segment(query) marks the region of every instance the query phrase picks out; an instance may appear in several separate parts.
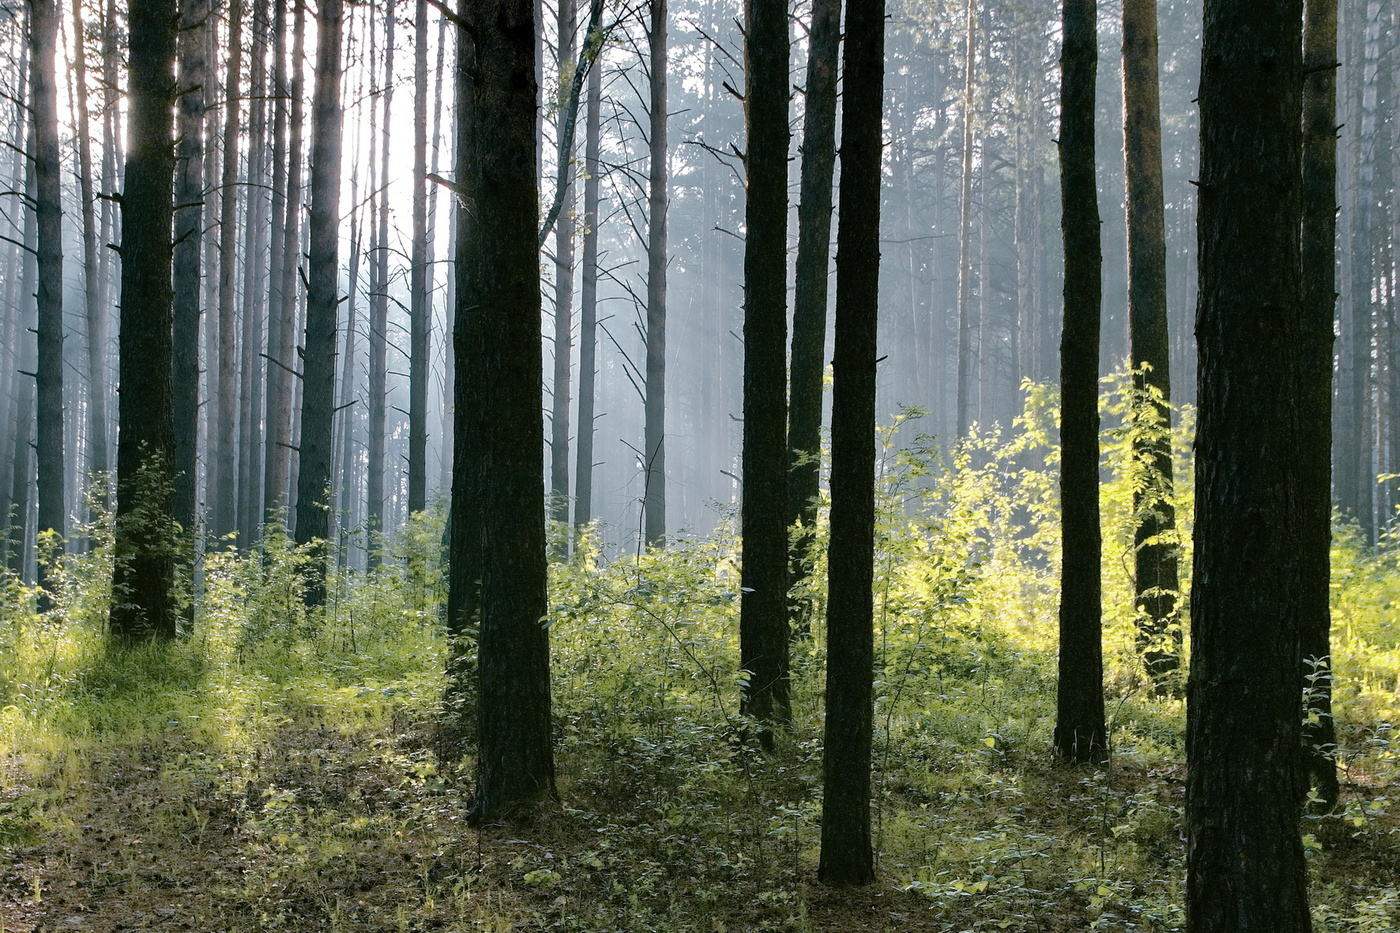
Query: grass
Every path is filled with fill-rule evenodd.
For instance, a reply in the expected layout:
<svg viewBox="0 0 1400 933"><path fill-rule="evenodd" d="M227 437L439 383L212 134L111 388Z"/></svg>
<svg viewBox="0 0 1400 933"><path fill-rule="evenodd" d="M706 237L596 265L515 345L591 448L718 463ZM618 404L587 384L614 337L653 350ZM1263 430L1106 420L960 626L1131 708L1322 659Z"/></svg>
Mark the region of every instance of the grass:
<svg viewBox="0 0 1400 933"><path fill-rule="evenodd" d="M433 752L447 650L437 615L443 592L431 520L407 530L380 572L336 577L327 609L306 614L296 592L296 552L276 536L255 556L211 555L194 631L171 645L116 650L102 636L106 546L66 559L63 596L46 616L34 613L32 594L8 578L0 607L0 910L4 931L189 929L203 931L654 930L1173 931L1183 929L1183 704L1151 694L1133 655L1123 535L1131 516L1127 470L1105 488L1106 689L1115 761L1104 770L1052 766L1056 549L1043 413L1033 412L1013 438L988 438L954 466L938 466L905 422L892 428L884 461L877 599L876 886L849 892L815 885L821 790L822 592L817 585L813 638L794 644L795 724L771 757L745 746L737 710L737 544L731 532L676 544L665 553L604 563L591 545L573 562L552 567L550 615L560 801L523 826L468 828L472 760L439 762ZM1343 529L1333 555L1343 807L1305 820L1316 930L1358 932L1400 929L1400 636L1390 619L1400 597L1400 552L1363 550Z"/></svg>

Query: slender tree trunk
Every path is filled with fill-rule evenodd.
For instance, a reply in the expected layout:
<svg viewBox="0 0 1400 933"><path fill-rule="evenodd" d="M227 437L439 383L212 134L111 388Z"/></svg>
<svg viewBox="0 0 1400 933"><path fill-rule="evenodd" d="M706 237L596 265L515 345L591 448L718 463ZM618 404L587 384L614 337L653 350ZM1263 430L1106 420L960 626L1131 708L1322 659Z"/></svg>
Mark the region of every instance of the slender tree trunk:
<svg viewBox="0 0 1400 933"><path fill-rule="evenodd" d="M1298 511L1304 439L1317 442L1300 429L1303 352L1300 269L1302 6L1300 0L1263 4L1231 0L1206 0L1199 102L1201 121L1198 338L1200 407L1196 448L1196 517L1191 616L1192 657L1188 687L1186 819L1187 824L1187 933L1306 933L1310 928L1306 869L1299 828L1301 794L1299 644L1306 518Z"/></svg>
<svg viewBox="0 0 1400 933"><path fill-rule="evenodd" d="M1062 57L1060 160L1065 268L1063 331L1061 345L1061 439L1062 565L1059 622L1059 682L1054 744L1057 757L1070 762L1100 762L1108 755L1102 687L1099 474L1099 419L1097 405L1101 287L1101 257L1094 146L1097 23L1096 0L1063 0L1064 46Z"/></svg>
<svg viewBox="0 0 1400 933"><path fill-rule="evenodd" d="M842 141L841 209L838 236L836 316L832 426L832 527L829 570L828 643L820 878L826 884L864 884L875 880L870 827L871 752L873 732L873 610L875 427L882 111L884 58L884 3L851 3L847 17Z"/></svg>
<svg viewBox="0 0 1400 933"><path fill-rule="evenodd" d="M648 263L645 394L644 408L645 540L648 546L663 546L666 532L665 397L666 349L666 303L668 180L667 107L667 0L650 0L651 19L649 28L650 110L649 156Z"/></svg>
<svg viewBox="0 0 1400 933"><path fill-rule="evenodd" d="M265 517L263 509L263 469L262 446L266 435L261 420L263 409L263 365L268 263L268 226L270 209L267 196L267 82L266 55L269 26L267 4L254 4L251 27L249 85L249 150L245 206L245 245L242 346L240 387L239 524L249 543L258 532Z"/></svg>
<svg viewBox="0 0 1400 933"><path fill-rule="evenodd" d="M838 71L841 24L841 0L818 0L813 6L806 84L792 338L788 433L787 528L798 527L790 544L790 587L799 587L811 573L819 491L821 424L827 314ZM789 620L795 631L805 631L810 604L794 599L789 599Z"/></svg>
<svg viewBox="0 0 1400 933"><path fill-rule="evenodd" d="M1158 73L1157 0L1123 0L1123 54L1128 251L1130 358L1137 397L1133 415L1136 426L1132 438L1134 460L1147 472L1147 483L1135 486L1134 509L1136 514L1134 599L1138 624L1137 645L1158 693L1178 692L1181 639L1176 613L1176 597L1179 587L1175 525L1170 426L1170 349L1167 320L1166 257Z"/></svg>
<svg viewBox="0 0 1400 933"><path fill-rule="evenodd" d="M119 430L113 590L110 624L113 635L124 640L172 636L177 633L170 482L174 459L172 392L172 197L175 163L173 120L176 102L175 67L178 16L174 0L129 0L129 152L122 195Z"/></svg>
<svg viewBox="0 0 1400 933"><path fill-rule="evenodd" d="M201 255L204 220L204 142L207 68L206 59L209 6L206 0L192 0L182 5L180 30L177 40L180 82L174 200L172 380L181 389L172 396L175 449L173 488L173 514L183 531L178 558L186 575L192 580L198 552L199 512L197 502L198 458L198 428L200 401L199 333L201 313ZM188 623L193 621L193 602L184 615Z"/></svg>
<svg viewBox="0 0 1400 933"><path fill-rule="evenodd" d="M238 368L238 333L236 316L237 224L240 123L240 84L243 44L241 34L242 0L230 0L228 11L228 37L229 59L224 92L225 118L222 141L219 230L219 283L217 344L213 351L217 361L216 421L212 428L213 533L217 539L239 531L237 510Z"/></svg>
<svg viewBox="0 0 1400 933"><path fill-rule="evenodd" d="M90 476L105 473L111 468L107 439L107 395L109 390L106 360L107 315L101 299L98 233L94 186L94 165L91 150L91 134L86 53L86 39L81 0L73 0L71 7L74 41L75 128L78 160L77 168L82 225L85 335L87 344L88 416L88 469Z"/></svg>
<svg viewBox="0 0 1400 933"><path fill-rule="evenodd" d="M59 555L67 533L65 490L63 367L63 282L61 173L58 120L56 54L60 13L56 0L30 0L31 110L34 127L31 169L35 178L35 212L37 221L38 309L36 382L37 386L37 469L38 533L54 532ZM50 588L46 561L38 562L38 583L45 592ZM41 598L41 609L47 605L47 598Z"/></svg>
<svg viewBox="0 0 1400 933"><path fill-rule="evenodd" d="M288 516L291 431L290 427L293 396L294 341L297 302L296 271L299 266L299 223L301 204L300 166L301 162L302 61L304 54L304 9L296 0L278 0L274 38L276 105L274 116L274 166L272 218L273 229L268 324L268 370L264 494L266 504L285 520ZM289 85L285 51L285 24L289 2L294 3L292 74Z"/></svg>
<svg viewBox="0 0 1400 933"><path fill-rule="evenodd" d="M1332 380L1336 271L1337 0L1306 0L1304 44L1302 203L1302 392L1300 398L1300 424L1305 434L1297 454L1308 459L1302 466L1303 586L1299 607L1304 694L1307 701L1303 731L1304 755L1310 783L1327 808L1335 805L1340 792L1335 757L1336 736L1331 703L1330 593Z"/></svg>
<svg viewBox="0 0 1400 933"><path fill-rule="evenodd" d="M561 148L557 156L564 167L562 206L555 225L554 358L551 408L550 519L563 526L568 521L569 489L569 408L571 399L572 315L574 284L574 247L575 223L573 214L575 198L572 163L574 152L571 144L567 149ZM570 102L566 99L573 82L571 71L576 59L576 5L574 0L559 0L559 107L561 128ZM562 534L556 537L557 558L564 559L568 557L569 537ZM564 146L564 133L560 130L560 146Z"/></svg>
<svg viewBox="0 0 1400 933"><path fill-rule="evenodd" d="M786 4L780 0L746 0L745 21L747 172L745 262L742 542L741 669L748 674L741 700L741 712L763 723L762 741L771 745L767 725L788 723L791 718L788 660L786 494L787 490L786 419L786 263L789 53Z"/></svg>
<svg viewBox="0 0 1400 933"><path fill-rule="evenodd" d="M976 57L976 0L967 0L966 29L966 44L964 60L963 133L959 233L958 298L957 417L956 435L958 440L964 439L970 431L973 419L976 371L977 362L974 356L973 341L976 325L973 316L971 292L971 226L974 152L973 112L974 108Z"/></svg>
<svg viewBox="0 0 1400 933"><path fill-rule="evenodd" d="M427 81L427 57L428 17L426 0L416 0L414 81L415 95L412 218L412 245L410 295L410 355L408 489L408 509L410 513L426 510L427 470L427 394L430 354L431 306L429 300L429 276L431 271L428 240L427 145L428 96Z"/></svg>
<svg viewBox="0 0 1400 933"><path fill-rule="evenodd" d="M8 564L14 576L24 579L27 571L26 556L29 538L30 490L33 477L34 407L35 388L30 377L36 366L37 348L27 335L37 330L37 306L32 297L36 294L38 277L36 252L24 248L21 261L19 314L21 322L19 345L24 348L17 356L19 364L14 382L15 392L18 397L12 463L8 534ZM36 180L32 171L25 171L26 208L22 240L32 244L37 236L37 213L34 209ZM33 120L26 120L30 141L33 136Z"/></svg>
<svg viewBox="0 0 1400 933"><path fill-rule="evenodd" d="M575 482L574 524L581 531L593 518L592 499L596 386L598 247L600 221L600 136L601 128L602 64L600 51L588 78L588 95L586 109L586 138L584 171L583 244L579 343L580 347L577 458Z"/></svg>
<svg viewBox="0 0 1400 933"><path fill-rule="evenodd" d="M359 486L356 474L355 441L356 408L355 401L355 376L357 309L360 267L363 246L359 212L357 208L352 212L349 248L348 290L346 301L346 317L338 409L338 429L340 468L339 515L342 531L341 559L348 567L350 551L343 529L354 526ZM358 165L351 173L351 203L357 205L358 171Z"/></svg>
<svg viewBox="0 0 1400 933"><path fill-rule="evenodd" d="M555 795L551 732L548 627L540 622L547 615L544 501L541 316L536 159L535 23L530 0L493 0L477 5L464 69L475 55L476 77L463 97L467 147L458 153L459 174L477 217L465 224L461 256L466 265L458 293L458 388L490 387L485 391L457 395L459 476L470 512L454 506L452 541L453 590L472 589L473 578L460 575L479 571L478 784L472 819L478 823L511 817ZM477 537L477 543L462 551L464 537Z"/></svg>
<svg viewBox="0 0 1400 933"><path fill-rule="evenodd" d="M317 23L318 44L313 107L313 126L310 170L311 204L309 218L308 290L303 358L302 406L299 452L297 513L295 539L299 545L320 542L307 576L306 604L317 607L325 600L325 541L329 532L330 491L338 293L338 245L339 195L342 153L341 64L342 54L343 0L320 0Z"/></svg>
<svg viewBox="0 0 1400 933"><path fill-rule="evenodd" d="M394 28L394 0L387 0L384 52L384 82L380 90L382 99L381 152L377 199L378 207L368 333L369 361L367 394L368 400L368 439L366 523L368 531L369 567L379 566L383 548L381 538L384 532L387 369L388 267L389 239L388 216L389 155L392 132L390 122L393 93Z"/></svg>

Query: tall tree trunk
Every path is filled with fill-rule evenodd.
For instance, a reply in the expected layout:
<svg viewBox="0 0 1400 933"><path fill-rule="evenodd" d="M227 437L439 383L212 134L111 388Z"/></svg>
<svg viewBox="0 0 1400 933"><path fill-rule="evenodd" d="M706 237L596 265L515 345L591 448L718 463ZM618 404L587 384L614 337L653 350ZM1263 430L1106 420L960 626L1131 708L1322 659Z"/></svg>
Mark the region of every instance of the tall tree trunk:
<svg viewBox="0 0 1400 933"><path fill-rule="evenodd" d="M241 34L242 0L230 0L228 11L228 68L224 90L225 105L220 190L217 339L212 355L216 358L216 421L211 431L213 461L212 466L213 533L217 539L239 531L237 509L238 367L238 334L236 316L237 224L240 123L240 82L243 46Z"/></svg>
<svg viewBox="0 0 1400 933"><path fill-rule="evenodd" d="M650 0L651 17L649 31L650 107L648 208L648 263L645 398L644 405L645 540L648 546L663 546L666 532L665 397L666 349L666 303L668 180L667 107L667 0Z"/></svg>
<svg viewBox="0 0 1400 933"><path fill-rule="evenodd" d="M300 546L320 541L307 574L305 602L314 607L325 601L325 541L329 533L329 522L338 291L338 231L342 151L341 66L342 52L343 0L320 0L317 21L318 44L313 105L312 149L310 167L311 204L308 222L309 238L307 306L303 355L302 405L299 452L297 513L295 539Z"/></svg>
<svg viewBox="0 0 1400 933"><path fill-rule="evenodd" d="M1201 115L1198 338L1200 407L1196 448L1196 504L1187 736L1187 933L1306 933L1310 928L1306 868L1300 834L1300 753L1299 631L1305 519L1295 507L1301 489L1303 440L1318 441L1300 429L1303 352L1300 269L1302 6L1300 0L1262 4L1236 0L1206 0L1199 102Z"/></svg>
<svg viewBox="0 0 1400 933"><path fill-rule="evenodd" d="M787 528L799 528L790 544L790 587L799 587L812 572L819 491L821 425L830 250L838 70L841 26L841 0L819 0L813 4L806 83L792 337L788 433ZM789 620L795 631L805 631L810 605L789 599Z"/></svg>
<svg viewBox="0 0 1400 933"><path fill-rule="evenodd" d="M393 93L394 27L394 0L387 0L384 54L384 82L380 90L382 100L381 147L377 197L378 201L368 336L369 360L367 396L368 400L368 436L366 522L368 531L369 567L379 566L383 548L381 537L384 531L387 375L388 257L389 250L388 201L390 141L392 134L390 122Z"/></svg>
<svg viewBox="0 0 1400 933"><path fill-rule="evenodd" d="M38 277L36 253L27 247L21 253L19 318L21 322L19 345L24 349L18 353L14 392L18 396L13 450L8 524L7 555L9 568L16 577L25 578L27 569L26 556L29 541L30 489L33 480L34 404L35 389L30 379L36 365L37 348L27 335L37 330L37 307L32 297L36 294ZM32 171L24 172L27 205L22 240L32 244L36 239L37 217L34 209L36 180ZM26 120L30 141L33 136L33 120ZM25 155L30 151L28 147L20 149Z"/></svg>
<svg viewBox="0 0 1400 933"><path fill-rule="evenodd" d="M427 77L427 58L428 18L426 0L416 0L414 81L415 97L413 173L410 303L408 509L410 513L426 510L427 467L427 392L430 357L431 306L429 300L429 277L431 270L428 240L427 143L428 98Z"/></svg>
<svg viewBox="0 0 1400 933"><path fill-rule="evenodd" d="M302 61L304 54L305 10L297 0L278 0L274 38L274 80L276 99L274 118L274 164L272 220L273 227L268 324L268 368L266 434L264 464L264 498L267 506L285 519L288 511L293 380L295 327L297 302L296 277L299 254L299 222L301 206L300 166L301 162ZM292 75L289 85L285 55L287 3L295 3L293 32Z"/></svg>
<svg viewBox="0 0 1400 933"><path fill-rule="evenodd" d="M342 351L337 436L339 441L338 454L341 460L338 510L341 530L341 561L348 566L351 552L344 529L354 526L359 486L356 474L355 439L356 410L355 399L355 377L357 306L360 268L363 247L359 210L354 209L350 218L349 262L344 345ZM351 172L351 204L357 204L358 164Z"/></svg>
<svg viewBox="0 0 1400 933"><path fill-rule="evenodd" d="M65 489L63 366L63 308L62 201L57 92L56 53L60 14L56 0L30 0L31 110L34 126L33 161L38 279L37 302L37 430L36 434L38 533L54 532L59 554L63 549L67 531ZM50 588L47 562L39 561L37 582L45 592ZM47 604L47 598L41 598L41 609Z"/></svg>
<svg viewBox="0 0 1400 933"><path fill-rule="evenodd" d="M176 632L170 481L174 460L172 392L172 197L175 161L173 119L176 103L175 66L178 19L175 0L129 0L129 152L122 195L121 278L119 372L119 431L111 633L122 640L175 636Z"/></svg>
<svg viewBox="0 0 1400 933"><path fill-rule="evenodd" d="M263 365L268 262L268 228L269 206L267 196L267 86L266 57L269 26L267 4L254 4L251 26L249 84L249 150L245 205L245 248L239 420L240 444L238 474L239 525L250 544L265 518L263 510L263 470L262 445L266 436L261 420L263 409Z"/></svg>
<svg viewBox="0 0 1400 933"><path fill-rule="evenodd" d="M1125 161L1127 204L1130 358L1137 398L1134 407L1133 458L1148 473L1146 483L1135 484L1134 509L1136 515L1134 600L1137 613L1137 646L1158 693L1178 692L1181 639L1176 613L1176 597L1179 587L1175 525L1170 426L1170 345L1168 340L1165 233L1158 75L1157 0L1123 0L1123 60L1125 119Z"/></svg>
<svg viewBox="0 0 1400 933"><path fill-rule="evenodd" d="M468 145L458 154L459 181L472 196L471 208L483 222L466 222L460 259L466 261L458 295L457 369L460 391L464 375L490 390L457 395L458 477L464 480L466 512L454 503L452 542L453 590L471 589L472 579L461 574L479 571L478 785L471 819L479 823L512 816L555 794L551 735L548 627L540 622L547 615L544 501L541 316L536 159L535 23L530 0L493 0L477 5L469 47L458 54L476 60L476 78L463 98ZM479 539L464 552L460 545L465 536Z"/></svg>
<svg viewBox="0 0 1400 933"><path fill-rule="evenodd" d="M1307 703L1303 728L1304 755L1310 784L1327 807L1335 806L1340 792L1335 758L1336 732L1331 710L1332 674L1330 639L1331 448L1333 355L1336 276L1336 236L1337 30L1338 0L1306 0L1304 44L1302 203L1302 388L1300 398L1300 425L1305 433L1297 455L1305 458L1301 495L1303 586L1299 607L1304 690Z"/></svg>
<svg viewBox="0 0 1400 933"><path fill-rule="evenodd" d="M977 23L976 0L967 0L966 27L966 43L964 60L963 133L959 233L958 286L957 419L956 436L959 441L967 436L972 426L977 362L974 356L973 337L976 330L971 299L971 228L974 151L973 113L974 109L976 58L976 31Z"/></svg>
<svg viewBox="0 0 1400 933"><path fill-rule="evenodd" d="M562 206L555 225L554 356L551 408L550 519L561 525L568 522L569 488L569 408L571 399L572 311L574 284L574 247L575 225L573 214L575 198L572 163L574 154L571 136L566 149L563 123L571 105L568 97L575 60L576 5L574 0L559 0L559 32L558 55L559 76L560 150L557 156L563 168ZM561 534L556 538L557 558L568 557L569 537Z"/></svg>
<svg viewBox="0 0 1400 933"><path fill-rule="evenodd" d="M748 676L741 699L741 712L763 723L762 742L771 744L768 724L786 724L791 720L786 599L787 588L786 323L786 265L789 49L786 4L780 0L746 0L745 26L747 174L745 258L743 452L742 529L741 668Z"/></svg>
<svg viewBox="0 0 1400 933"><path fill-rule="evenodd" d="M828 646L820 878L826 884L864 884L875 880L870 827L871 752L873 732L873 610L875 427L880 198L884 48L884 3L851 3L847 17L842 142L841 208L838 241L832 432L832 528L829 569Z"/></svg>
<svg viewBox="0 0 1400 933"><path fill-rule="evenodd" d="M588 77L583 205L583 238L579 344L580 348L577 454L574 523L577 529L583 529L593 518L592 499L596 386L598 247L600 221L600 137L601 127L602 67L601 51Z"/></svg>
<svg viewBox="0 0 1400 933"><path fill-rule="evenodd" d="M94 165L92 156L85 31L82 19L82 0L73 0L71 7L74 41L75 130L78 160L77 170L82 224L85 334L87 346L88 414L88 469L90 476L108 472L111 464L107 439L107 398L109 390L106 360L107 314L101 298L98 233L94 186Z"/></svg>
<svg viewBox="0 0 1400 933"><path fill-rule="evenodd" d="M1060 163L1064 249L1064 318L1061 345L1061 440L1062 564L1059 621L1059 674L1054 744L1057 757L1071 762L1099 762L1108 754L1102 687L1099 473L1099 420L1097 402L1101 290L1101 254L1094 151L1097 20L1095 0L1063 0L1064 42L1062 57Z"/></svg>
<svg viewBox="0 0 1400 933"><path fill-rule="evenodd" d="M199 513L197 502L198 460L198 429L200 394L199 333L201 313L201 255L204 220L204 143L207 69L206 57L209 5L205 0L192 0L182 5L178 39L180 96L178 100L173 262L172 380L182 388L171 397L175 450L173 485L173 514L183 531L178 559L191 579L197 558ZM193 603L186 610L186 622L193 622Z"/></svg>

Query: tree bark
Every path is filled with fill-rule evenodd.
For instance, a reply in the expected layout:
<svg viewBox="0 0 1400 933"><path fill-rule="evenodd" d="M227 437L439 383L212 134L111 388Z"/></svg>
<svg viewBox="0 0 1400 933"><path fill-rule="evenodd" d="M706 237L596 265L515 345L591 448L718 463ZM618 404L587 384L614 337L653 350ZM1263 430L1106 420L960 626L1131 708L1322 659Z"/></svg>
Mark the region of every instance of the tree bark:
<svg viewBox="0 0 1400 933"><path fill-rule="evenodd" d="M1331 706L1330 591L1332 394L1336 268L1337 0L1306 0L1304 47L1302 202L1302 393L1300 397L1300 424L1305 434L1297 455L1305 458L1301 496L1303 587L1299 608L1304 691L1307 702L1303 730L1304 755L1310 783L1328 809L1336 804L1340 792L1335 757L1336 735Z"/></svg>
<svg viewBox="0 0 1400 933"><path fill-rule="evenodd" d="M1062 564L1059 621L1059 674L1054 742L1056 756L1066 761L1083 763L1104 761L1108 751L1102 690L1099 465L1098 369L1101 293L1101 256L1094 145L1097 24L1096 0L1063 0L1064 44L1062 59L1060 161L1065 268L1063 329L1061 344L1061 440Z"/></svg>
<svg viewBox="0 0 1400 933"><path fill-rule="evenodd" d="M240 128L240 84L243 44L241 36L242 0L230 0L228 11L228 68L224 88L224 119L220 191L217 332L216 347L210 352L215 361L217 388L215 399L216 421L211 427L212 453L211 476L213 512L213 534L217 540L241 530L238 526L237 502L238 376L238 336L236 306L238 175Z"/></svg>
<svg viewBox="0 0 1400 933"><path fill-rule="evenodd" d="M786 4L780 0L746 0L745 25L747 172L745 259L743 451L741 523L743 551L740 623L741 669L748 674L741 698L741 712L761 723L763 744L772 744L767 727L791 721L787 611L786 300L786 264L789 50Z"/></svg>
<svg viewBox="0 0 1400 933"><path fill-rule="evenodd" d="M806 86L792 337L788 430L787 528L798 527L790 544L790 589L800 586L812 572L819 492L822 403L826 337L838 72L841 26L841 0L818 0L813 4ZM805 631L810 606L791 598L788 605L789 620L795 631Z"/></svg>
<svg viewBox="0 0 1400 933"><path fill-rule="evenodd" d="M305 600L308 606L318 606L325 600L325 541L329 532L330 491L338 295L338 232L342 146L341 79L343 0L320 0L317 22L318 45L313 106L313 138L310 168L311 203L309 217L308 291L303 355L302 409L299 453L297 514L295 539L299 546L319 542L307 575Z"/></svg>
<svg viewBox="0 0 1400 933"><path fill-rule="evenodd" d="M828 885L865 884L875 880L870 825L871 752L873 731L873 599L876 364L878 311L879 230L884 52L884 3L852 3L847 14L842 139L841 211L838 233L836 323L833 367L831 544L829 556L828 653L823 771L824 783L819 878Z"/></svg>
<svg viewBox="0 0 1400 933"><path fill-rule="evenodd" d="M598 247L600 221L600 189L601 77L601 52L589 75L586 114L585 174L583 198L583 237L579 343L580 347L578 403L577 461L575 481L574 524L580 532L593 518L592 499L596 387Z"/></svg>
<svg viewBox="0 0 1400 933"><path fill-rule="evenodd" d="M1231 0L1206 0L1200 94L1201 127L1198 336L1199 357L1195 540L1187 735L1187 933L1306 933L1310 928L1304 855L1300 837L1300 754L1299 626L1304 519L1295 505L1300 495L1304 433L1300 428L1302 369L1300 250L1302 7L1300 0L1263 4Z"/></svg>
<svg viewBox="0 0 1400 933"><path fill-rule="evenodd" d="M575 234L572 136L566 140L562 128L570 103L567 99L576 57L576 5L574 0L559 0L559 31L558 54L559 76L560 150L558 154L564 180L560 211L555 226L555 284L554 293L553 374L551 407L550 468L550 519L563 526L569 519L569 455L572 337L572 310L574 287L574 240ZM564 559L568 557L569 537L562 534L556 537L556 557Z"/></svg>
<svg viewBox="0 0 1400 933"><path fill-rule="evenodd" d="M427 470L427 392L430 357L431 308L429 298L430 253L428 243L427 136L428 107L427 68L428 17L426 0L417 0L415 11L415 48L414 79L415 101L414 133L410 302L408 508L410 514L426 510Z"/></svg>
<svg viewBox="0 0 1400 933"><path fill-rule="evenodd" d="M238 480L239 525L247 544L257 535L264 520L262 450L266 435L261 420L263 409L263 361L269 252L268 231L270 208L267 197L267 34L269 29L267 4L258 2L252 9L249 79L249 150L245 201L245 251L242 314Z"/></svg>
<svg viewBox="0 0 1400 933"><path fill-rule="evenodd" d="M393 93L394 31L393 0L387 0L383 82L380 91L382 100L381 145L377 198L377 230L375 239L368 335L369 359L367 394L368 408L366 526L369 532L368 547L369 567L379 566L383 552L387 385L388 256L389 250L388 199L390 139L392 135L390 121Z"/></svg>
<svg viewBox="0 0 1400 933"><path fill-rule="evenodd" d="M458 53L475 61L474 78L463 98L467 147L458 153L460 176L471 195L460 257L467 267L458 282L458 388L490 387L457 395L458 477L465 480L468 511L454 507L452 541L453 589L469 588L473 580L459 575L479 571L478 785L471 819L478 823L512 817L555 795L551 732L544 503L541 312L538 236L539 212L536 161L535 21L530 0L492 0L477 5L469 48ZM461 546L465 536L478 539L465 553Z"/></svg>
<svg viewBox="0 0 1400 933"><path fill-rule="evenodd" d="M665 394L666 364L666 303L668 180L667 107L667 0L650 0L651 18L649 32L650 106L648 209L648 264L645 395L644 406L644 491L645 541L648 546L663 546L666 531Z"/></svg>
<svg viewBox="0 0 1400 933"><path fill-rule="evenodd" d="M63 551L67 530L65 495L66 462L64 456L62 199L57 94L56 53L60 12L56 0L30 0L31 110L34 127L31 169L35 178L36 243L38 276L37 305L37 430L36 434L38 533L54 532L59 555ZM46 594L50 587L47 561L39 561L37 582ZM41 609L47 605L47 596L41 596Z"/></svg>
<svg viewBox="0 0 1400 933"><path fill-rule="evenodd" d="M121 640L172 637L177 633L170 482L174 459L172 391L172 231L174 166L173 116L176 104L175 65L178 18L175 0L131 0L129 7L129 148L122 199L120 335L119 356L119 421L113 591L110 624L112 634Z"/></svg>
<svg viewBox="0 0 1400 933"><path fill-rule="evenodd" d="M1123 61L1130 360L1137 397L1134 404L1133 459L1147 474L1146 483L1135 488L1134 602L1137 615L1137 646L1157 693L1179 693L1181 637L1175 608L1179 587L1177 547L1170 539L1175 533L1170 400L1170 351L1167 316L1166 257L1158 71L1157 0L1123 0Z"/></svg>
<svg viewBox="0 0 1400 933"><path fill-rule="evenodd" d="M977 361L974 356L973 338L977 325L973 315L971 292L971 227L974 150L973 112L974 107L976 60L976 0L967 0L966 29L966 43L964 60L963 133L959 233L958 288L958 348L957 361L956 436L958 440L965 439L972 428Z"/></svg>

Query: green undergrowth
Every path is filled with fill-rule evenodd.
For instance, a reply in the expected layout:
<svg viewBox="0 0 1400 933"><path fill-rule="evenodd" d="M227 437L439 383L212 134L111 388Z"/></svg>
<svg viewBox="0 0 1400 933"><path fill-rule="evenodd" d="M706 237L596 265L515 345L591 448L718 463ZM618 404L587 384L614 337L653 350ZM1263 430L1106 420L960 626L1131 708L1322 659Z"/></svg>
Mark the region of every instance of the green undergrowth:
<svg viewBox="0 0 1400 933"><path fill-rule="evenodd" d="M1051 395L1029 386L1026 415L1004 434L988 431L947 459L919 432L919 412L905 412L883 433L876 555L876 726L873 821L880 883L858 891L827 891L814 883L821 811L824 565L808 588L810 634L792 643L794 722L770 756L756 751L738 711L738 546L731 516L712 537L676 541L664 552L604 561L597 528L551 569L550 610L559 802L523 825L468 828L472 761L439 761L433 752L444 682L440 516L423 517L399 532L377 571L333 573L326 608L304 609L297 570L304 557L275 531L255 551L207 553L189 633L168 645L115 648L102 632L111 543L100 518L89 551L64 557L54 608L36 614L34 594L9 577L0 600L0 866L0 916L7 930L70 923L85 929L313 930L851 930L1173 931L1183 929L1183 703L1152 691L1135 653L1131 591L1133 491L1155 481L1131 461L1132 425L1128 382L1119 376L1106 391L1103 495L1106 691L1114 758L1108 769L1067 769L1051 763L1059 547ZM1317 930L1362 932L1400 929L1400 736L1400 637L1391 620L1400 597L1400 548L1365 549L1342 527L1334 550L1336 693L1344 796L1338 812L1305 820ZM1190 523L1189 474L1178 473L1177 512ZM1183 412L1173 438L1185 463L1191 413Z"/></svg>

